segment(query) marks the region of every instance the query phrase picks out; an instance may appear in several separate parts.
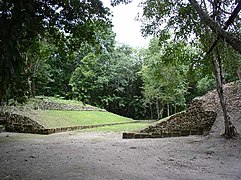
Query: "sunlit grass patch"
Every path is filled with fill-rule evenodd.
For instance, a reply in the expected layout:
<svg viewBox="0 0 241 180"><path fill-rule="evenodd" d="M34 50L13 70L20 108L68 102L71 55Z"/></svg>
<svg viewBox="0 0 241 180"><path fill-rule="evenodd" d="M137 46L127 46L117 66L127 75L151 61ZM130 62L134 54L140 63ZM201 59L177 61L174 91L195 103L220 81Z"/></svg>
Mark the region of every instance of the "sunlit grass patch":
<svg viewBox="0 0 241 180"><path fill-rule="evenodd" d="M149 126L151 124L147 122L138 122L137 123L121 124L119 125L107 126L102 127L87 129L81 131L85 132L138 132L142 129L143 129Z"/></svg>
<svg viewBox="0 0 241 180"><path fill-rule="evenodd" d="M132 119L117 115L109 112L95 111L69 111L51 110L47 110L45 111L39 111L39 112L36 116L39 122L47 128L66 127L80 126L95 125L102 124L121 123L133 121Z"/></svg>

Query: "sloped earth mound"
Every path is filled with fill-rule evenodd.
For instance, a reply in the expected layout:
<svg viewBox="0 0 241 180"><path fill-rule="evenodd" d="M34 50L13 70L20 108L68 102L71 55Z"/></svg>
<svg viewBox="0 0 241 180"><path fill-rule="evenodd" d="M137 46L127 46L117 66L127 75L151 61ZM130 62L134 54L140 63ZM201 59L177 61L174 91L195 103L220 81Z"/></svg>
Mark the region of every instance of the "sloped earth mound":
<svg viewBox="0 0 241 180"><path fill-rule="evenodd" d="M239 80L238 82L234 82L225 84L224 87L224 95L226 99L226 103L228 114L233 124L236 128L239 133L241 133L241 83ZM210 132L211 135L215 135L220 136L224 131L224 122L223 115L219 100L218 94L216 90L213 90L200 98L204 101L203 106L205 110L214 111L217 113L217 117L215 122L214 123Z"/></svg>
<svg viewBox="0 0 241 180"><path fill-rule="evenodd" d="M197 98L192 101L188 108L186 112L179 113L172 116L165 121L156 124L140 131L142 133L156 133L156 132L160 133L164 131L169 131L169 134L175 134L171 132L176 129L186 129L190 130L190 135L192 134L192 130L199 129L204 129L203 133L210 133L211 135L215 135L220 136L224 131L224 122L223 115L219 100L218 94L216 90L214 90L209 92L205 95ZM229 117L230 115L231 120L236 128L238 132L241 132L241 84L239 81L237 82L228 83L224 85L224 95L226 99L226 104ZM199 132L195 134L199 134Z"/></svg>
<svg viewBox="0 0 241 180"><path fill-rule="evenodd" d="M5 129L6 131L11 132L29 133L38 134L49 134L62 132L69 131L79 130L89 128L100 127L105 126L122 124L131 123L136 123L136 121L128 120L130 121L124 120L119 122L118 120L112 122L106 121L106 122L102 120L99 124L93 123L95 124L86 124L70 123L67 125L62 125L61 127L61 122L57 123L56 126L50 127L44 124L42 119L47 116L41 117L41 115L45 110L61 110L57 113L64 111L96 111L92 113L108 113L105 109L101 109L93 106L87 105L83 105L82 103L75 101L77 102L68 101L59 99L55 99L50 97L42 97L40 98L33 98L27 103L23 105L15 106L7 106L1 107L0 114L0 128L0 132ZM91 114L86 117L85 121L91 120L94 116ZM61 121L63 117L57 117L59 121ZM49 121L50 117L46 117ZM88 113L86 112L85 115Z"/></svg>
<svg viewBox="0 0 241 180"><path fill-rule="evenodd" d="M140 131L142 133L147 133L151 135L150 137L174 137L178 136L195 135L200 135L204 133L209 132L215 120L217 115L214 111L210 110L210 111L205 110L202 106L203 104L203 100L197 99L196 99L191 102L186 112L183 112L175 114L167 119ZM156 136L156 132L157 134L159 136Z"/></svg>

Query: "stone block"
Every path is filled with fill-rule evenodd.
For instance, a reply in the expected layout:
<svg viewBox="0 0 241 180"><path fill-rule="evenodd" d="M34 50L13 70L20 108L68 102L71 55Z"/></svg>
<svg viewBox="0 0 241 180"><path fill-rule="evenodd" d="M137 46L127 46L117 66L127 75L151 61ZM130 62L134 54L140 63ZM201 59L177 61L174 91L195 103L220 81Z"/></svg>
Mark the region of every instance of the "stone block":
<svg viewBox="0 0 241 180"><path fill-rule="evenodd" d="M199 135L202 135L204 133L204 129L200 127L201 128L198 128L196 132L198 136Z"/></svg>
<svg viewBox="0 0 241 180"><path fill-rule="evenodd" d="M5 127L2 125L0 125L0 133L4 131Z"/></svg>
<svg viewBox="0 0 241 180"><path fill-rule="evenodd" d="M123 134L122 138L125 139L131 139L135 138L135 133L123 133Z"/></svg>
<svg viewBox="0 0 241 180"><path fill-rule="evenodd" d="M172 133L172 137L177 137L181 136L181 135L180 131L173 131Z"/></svg>
<svg viewBox="0 0 241 180"><path fill-rule="evenodd" d="M151 133L152 138L162 138L162 133L160 132L161 133L154 132L156 133Z"/></svg>
<svg viewBox="0 0 241 180"><path fill-rule="evenodd" d="M197 135L197 130L190 130L190 135Z"/></svg>
<svg viewBox="0 0 241 180"><path fill-rule="evenodd" d="M37 132L40 134L48 135L48 129L41 129Z"/></svg>
<svg viewBox="0 0 241 180"><path fill-rule="evenodd" d="M142 133L141 135L140 133L140 138L152 138L152 135L147 133Z"/></svg>
<svg viewBox="0 0 241 180"><path fill-rule="evenodd" d="M137 134L139 133L135 134L134 133L134 138L139 139L141 138L141 134Z"/></svg>
<svg viewBox="0 0 241 180"><path fill-rule="evenodd" d="M181 134L180 132L181 136L189 136L190 134L190 130L181 130Z"/></svg>
<svg viewBox="0 0 241 180"><path fill-rule="evenodd" d="M163 132L162 134L162 138L171 137L172 134L168 132Z"/></svg>

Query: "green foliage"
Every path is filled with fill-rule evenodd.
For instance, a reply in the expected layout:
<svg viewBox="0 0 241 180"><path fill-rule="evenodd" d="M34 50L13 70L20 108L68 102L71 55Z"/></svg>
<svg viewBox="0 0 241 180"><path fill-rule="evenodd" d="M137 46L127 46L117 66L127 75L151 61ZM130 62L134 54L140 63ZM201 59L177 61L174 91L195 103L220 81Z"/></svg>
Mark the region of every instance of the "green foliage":
<svg viewBox="0 0 241 180"><path fill-rule="evenodd" d="M101 38L100 33L107 31L111 28L109 8L104 8L102 2L98 0L84 1L80 1L76 0L72 1L67 1L63 0L59 1L54 1L50 0L44 1L31 0L25 1L4 1L6 0L0 2L0 24L1 28L0 33L0 68L1 72L0 77L1 86L0 91L0 100L7 100L10 98L19 97L29 94L26 92L28 84L27 79L29 75L26 72L27 67L25 54L30 52L29 48L37 45L36 41L40 40L47 33L56 46L56 47L60 47L57 52L61 55L68 53L67 59L71 55L70 51L76 51L84 44L88 44L91 46L102 46L99 44L105 42ZM21 89L21 93L16 94L16 89L20 88L13 82L19 81L16 83L24 86ZM21 81L18 80L21 75Z"/></svg>
<svg viewBox="0 0 241 180"><path fill-rule="evenodd" d="M110 0L111 4L114 6L115 6L122 3L127 4L133 1L131 0Z"/></svg>
<svg viewBox="0 0 241 180"><path fill-rule="evenodd" d="M209 26L206 21L202 21L196 10L193 5L194 3L190 1L164 0L165 1L153 0L146 0L141 3L143 10L143 15L142 19L143 23L143 27L142 30L144 35L148 35L151 34L156 36L161 37L163 33L168 32L174 32L176 38L180 38L185 39L190 41L190 37L195 37L199 38L201 37L205 37L208 32L210 32ZM201 0L196 1L207 15L208 16L219 23L224 28L225 24L237 3L235 1L227 0L229 1ZM239 21L240 15L234 20L232 27L229 28L229 32L235 33L240 35L239 27L241 22ZM210 38L205 40L211 40Z"/></svg>
<svg viewBox="0 0 241 180"><path fill-rule="evenodd" d="M90 54L83 58L82 62L81 60L81 65L75 69L74 73L72 75L70 80L70 84L72 88L73 94L73 98L76 99L77 99L85 103L85 102L90 103L88 102L91 97L91 95L95 95L91 93L92 89L94 89L95 84L94 84L96 77L97 79L95 72L96 73L95 69L97 64L96 63L96 57L94 54L90 53Z"/></svg>
<svg viewBox="0 0 241 180"><path fill-rule="evenodd" d="M204 77L198 81L197 86L197 95L199 95L199 96L203 95L209 91L215 89L215 81L214 77L204 76L206 77Z"/></svg>
<svg viewBox="0 0 241 180"><path fill-rule="evenodd" d="M145 61L141 71L144 83L143 91L145 98L146 103L150 105L150 108L152 108L152 104L156 104L158 118L160 118L159 115L162 115L163 109L166 105L181 106L185 106L185 95L187 91L187 73L188 67L186 63L190 57L186 56L185 51L185 46L181 43L174 44L172 43L166 44L162 46L159 46L158 39L153 39L150 43L149 47L144 57Z"/></svg>
<svg viewBox="0 0 241 180"><path fill-rule="evenodd" d="M185 1L167 0L163 1L153 0L146 0L141 3L143 8L143 16L141 19L143 23L142 30L143 35L153 35L159 38L160 44L170 44L166 42L181 40L190 44L190 46L180 46L180 43L175 43L171 46L169 46L171 49L167 48L167 51L163 57L168 59L172 59L178 63L175 59L176 54L184 54L185 58L179 58L179 60L185 59L187 63L181 62L188 66L187 77L188 81L188 94L185 101L189 102L196 96L206 92L210 88L214 86L208 85L209 88L205 87L203 81L207 80L207 83L211 83L206 79L201 79L204 77L213 77L213 70L214 68L211 60L212 56L205 56L205 52L207 52L217 37L217 32L210 30L210 24L206 21L201 20L201 19L193 5L192 1ZM224 26L235 6L236 6L235 1L217 1L211 0L209 1L203 0L196 1L205 13L222 27ZM227 82L237 79L236 71L240 66L240 57L224 41L220 40L217 47L220 53L220 57L222 61L224 70L224 75ZM238 37L240 36L240 21L238 20L240 16L239 14L227 31L229 32L227 33L234 34ZM192 52L189 55L181 52L181 51L188 52ZM175 49L175 53L172 53L172 49ZM180 48L176 47L177 44Z"/></svg>
<svg viewBox="0 0 241 180"><path fill-rule="evenodd" d="M137 58L137 54L134 50L127 46L123 46L117 47L113 52L109 53L103 53L98 56L91 53L82 59L79 67L77 67L70 80L70 84L72 88L73 97L83 101L83 102L102 107L110 111L130 117L140 118L144 116L144 111L140 111L142 108L142 96L140 88L142 84L141 76L137 73L140 71L141 65L140 59Z"/></svg>

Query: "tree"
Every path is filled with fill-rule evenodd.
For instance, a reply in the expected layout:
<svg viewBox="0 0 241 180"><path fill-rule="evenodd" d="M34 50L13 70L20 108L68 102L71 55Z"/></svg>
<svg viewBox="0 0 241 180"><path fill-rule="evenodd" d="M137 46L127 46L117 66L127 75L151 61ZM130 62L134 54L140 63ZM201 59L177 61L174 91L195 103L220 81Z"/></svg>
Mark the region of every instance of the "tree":
<svg viewBox="0 0 241 180"><path fill-rule="evenodd" d="M0 24L1 28L0 33L0 52L1 56L0 61L0 73L1 71L0 80L0 101L7 100L16 96L15 91L16 89L20 89L19 84L27 84L25 73L26 67L23 55L28 50L29 46L37 40L47 32L52 36L55 41L55 43L58 47L59 40L68 37L69 47L75 49L84 43L95 44L99 43L96 33L100 30L104 30L111 27L109 8L104 8L100 0L81 1L75 0L71 1L59 0L61 1L47 0L43 1L31 0L24 1L4 0L0 2ZM24 96L26 91L26 87L21 87L22 94L16 95L19 96ZM15 84L16 82L20 82L20 74L24 82Z"/></svg>
<svg viewBox="0 0 241 180"><path fill-rule="evenodd" d="M241 54L241 40L236 37L233 33L227 32L226 31L231 24L234 23L234 27L240 24L237 22L235 22L235 18L239 19L238 14L240 12L241 8L241 1L237 1L233 2L229 1L227 2L215 1L211 2L212 4L212 9L213 13L211 17L204 11L205 9L207 12L207 7L203 10L202 8L198 3L196 0L189 0L192 6L196 11L198 13L201 20L204 24L210 28L213 32L217 34L218 38L217 41L220 38L224 39L230 46ZM228 7L229 8L234 9L231 7L235 5L233 4L237 4L237 5L232 12L227 12ZM223 20L220 18L227 18L227 14L231 14L226 22L220 22ZM222 25L223 23L223 28L219 25L221 24ZM234 29L235 31L238 29ZM216 44L215 42L214 45Z"/></svg>
<svg viewBox="0 0 241 180"><path fill-rule="evenodd" d="M48 59L53 53L55 51L56 47L46 41L46 39L42 39L44 40L38 40L34 41L24 54L23 56L26 61L27 80L28 82L29 88L28 92L31 97L33 97L38 94L39 96L39 94L44 95L42 94L46 93L47 87L46 89L47 84L50 79L51 74L50 69L51 71L51 66L47 63Z"/></svg>
<svg viewBox="0 0 241 180"><path fill-rule="evenodd" d="M183 38L190 41L190 37L194 35L198 39L207 38L205 39L211 38L212 42L208 44L210 48L204 52L210 53L221 39L223 44L226 43L238 52L241 53L240 29L240 16L238 15L241 8L241 1L236 1L208 0L210 1L202 0L197 1L193 0L184 1L170 0L163 1L157 0L147 0L142 3L144 12L143 14L144 18L143 34L146 35L150 34L162 37L165 32L174 32L177 39L178 38ZM211 60L215 68L215 73L217 81L217 89L219 93L220 101L223 110L225 123L225 137L232 137L234 133L231 133L228 125L232 123L227 116L225 102L222 89L223 77L222 63L218 48L216 48L213 53ZM113 0L115 5L116 4L127 1L119 0Z"/></svg>
<svg viewBox="0 0 241 180"><path fill-rule="evenodd" d="M144 96L146 97L146 101L149 105L152 113L152 104L155 104L155 108L157 112L157 118L159 119L163 116L164 107L167 107L166 114L168 117L170 114L170 107L173 107L174 109L173 113L176 113L176 106L183 107L185 104L185 95L187 92L187 76L188 66L183 62L187 62L189 58L185 51L185 46L180 42L175 44L170 42L167 44L162 43L162 46L159 46L158 39L153 39L150 44L145 57L145 61L142 69L142 73L144 84Z"/></svg>
<svg viewBox="0 0 241 180"><path fill-rule="evenodd" d="M118 114L138 119L145 117L143 105L141 90L142 82L140 74L138 72L140 71L142 63L138 56L138 52L126 45L122 45L117 47L111 52L107 52L95 55L92 53L88 55L82 59L80 64L72 75L70 82L72 89L73 97L81 100L92 105L98 106L107 109L107 110Z"/></svg>
<svg viewBox="0 0 241 180"><path fill-rule="evenodd" d="M233 11L229 12L231 8L231 11L235 6L235 2L229 1L221 2L223 1L206 1L204 0L200 1L201 7L196 0L191 0L182 2L173 0L165 1L152 1L148 0L143 3L144 12L144 16L146 19L143 30L145 34L152 34L162 36L167 31L174 31L177 38L182 38L187 39L188 35L195 33L196 38L210 37L210 32L209 34L208 28L212 29L214 36L216 33L217 39L211 49L216 45L217 41L221 38L225 40L229 45L239 52L240 52L239 48L241 44L239 39L236 37L239 32L239 21L235 21L235 17L237 17L239 12L241 8L241 2L238 2L236 7ZM220 58L215 55L212 57L213 64L215 67L215 73L217 81L217 88L219 93L220 101L224 113L225 125L225 137L231 137L233 133L230 133L228 125L230 123L227 116L225 102L224 97L222 94L223 90L222 89L222 66ZM233 28L230 28L229 31L225 31L232 22L233 24ZM229 19L225 21L228 17ZM229 17L229 13L231 16Z"/></svg>

